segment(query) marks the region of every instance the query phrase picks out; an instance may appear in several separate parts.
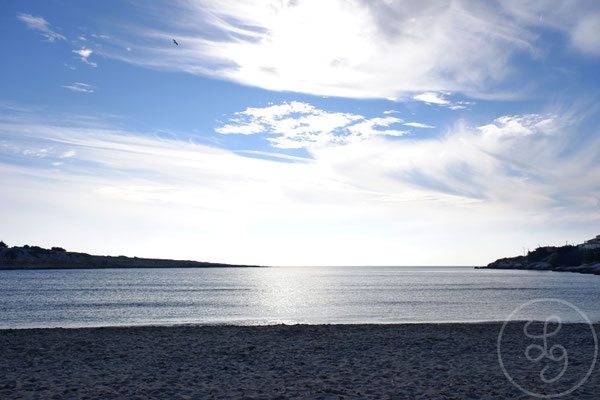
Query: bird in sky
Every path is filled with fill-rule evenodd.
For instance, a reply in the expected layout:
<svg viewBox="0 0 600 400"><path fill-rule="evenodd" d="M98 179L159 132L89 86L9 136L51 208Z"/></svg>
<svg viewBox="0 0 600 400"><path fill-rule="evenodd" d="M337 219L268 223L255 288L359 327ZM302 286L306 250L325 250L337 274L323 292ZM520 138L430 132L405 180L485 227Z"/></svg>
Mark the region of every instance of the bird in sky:
<svg viewBox="0 0 600 400"><path fill-rule="evenodd" d="M178 46L179 45L177 41L174 39L173 38L173 43Z"/></svg>

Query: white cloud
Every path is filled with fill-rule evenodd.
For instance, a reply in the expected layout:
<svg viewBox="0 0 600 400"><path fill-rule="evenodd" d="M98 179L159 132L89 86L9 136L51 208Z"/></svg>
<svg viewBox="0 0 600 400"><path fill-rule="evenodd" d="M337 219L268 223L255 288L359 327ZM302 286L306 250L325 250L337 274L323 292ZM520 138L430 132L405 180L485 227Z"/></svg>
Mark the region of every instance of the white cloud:
<svg viewBox="0 0 600 400"><path fill-rule="evenodd" d="M523 67L522 60L541 66L550 55L548 48L571 44L576 50L598 55L598 18L600 7L597 2L575 1L525 1L479 2L475 7L470 0L456 0L449 2L397 0L393 1L331 0L326 5L314 0L287 2L230 0L198 1L176 0L168 3L144 5L144 12L155 12L166 24L166 28L157 28L154 17L146 26L132 26L129 21L123 23L123 34L113 36L100 51L106 56L157 69L175 70L224 79L271 90L300 92L318 95L360 98L386 98L404 102L416 93L448 91L481 98L520 98L540 87L537 79L531 79L531 69ZM186 46L173 46L172 37L182 38ZM466 105L454 104L458 109ZM337 16L332 24L331 15Z"/></svg>
<svg viewBox="0 0 600 400"><path fill-rule="evenodd" d="M348 130L354 134L354 138L358 141L366 139L370 137L379 135L398 136L402 136L408 132L404 130L386 129L381 130L374 128L379 127L384 127L386 128L393 124L397 124L403 121L401 119L393 117L385 117L383 118L373 118L348 126Z"/></svg>
<svg viewBox="0 0 600 400"><path fill-rule="evenodd" d="M498 138L505 138L523 136L538 135L542 134L547 135L555 133L561 126L556 123L556 116L550 115L529 114L520 116L505 116L495 119L493 123L478 127L485 137Z"/></svg>
<svg viewBox="0 0 600 400"><path fill-rule="evenodd" d="M83 48L79 50L73 50L73 52L79 55L83 58L87 59L92 53L92 50L84 48Z"/></svg>
<svg viewBox="0 0 600 400"><path fill-rule="evenodd" d="M259 133L264 132L266 128L262 124L254 122L243 124L229 124L219 127L215 129L216 132L222 134L240 134L247 135Z"/></svg>
<svg viewBox="0 0 600 400"><path fill-rule="evenodd" d="M223 134L251 134L264 133L274 137L267 138L275 147L284 148L298 148L320 146L324 146L334 143L341 144L361 141L377 135L399 136L404 135L408 131L392 129L382 129L403 121L397 117L374 118L368 119L360 115L345 113L326 112L306 103L296 101L259 108L248 108L244 111L236 113L236 117L231 119L229 123L215 129L216 132Z"/></svg>
<svg viewBox="0 0 600 400"><path fill-rule="evenodd" d="M450 104L450 102L444 98L443 94L441 94L430 92L426 92L428 93L424 93L417 95L413 96L413 99L420 101L426 102L426 103L442 105L446 105Z"/></svg>
<svg viewBox="0 0 600 400"><path fill-rule="evenodd" d="M94 67L97 67L97 64L88 60L89 56L93 53L93 51L84 47L80 48L82 49L76 50L72 50L72 52L80 56L80 60L85 63Z"/></svg>
<svg viewBox="0 0 600 400"><path fill-rule="evenodd" d="M514 76L511 60L515 53L531 52L537 34L501 14L494 4L486 3L473 7L470 1L457 0L452 2L412 1L378 2L355 0L285 2L216 0L211 2L176 1L175 7L170 2L168 14L159 8L156 12L168 17L169 29L158 30L154 27L143 27L138 30L139 39L129 39L132 45L145 43L144 50L133 56L123 52L107 51L107 55L150 67L180 70L228 79L245 84L272 90L287 90L329 96L405 99L413 92L449 90L453 92L482 93ZM172 46L171 39L174 35L185 40L185 48ZM335 24L330 18L335 14Z"/></svg>
<svg viewBox="0 0 600 400"><path fill-rule="evenodd" d="M600 55L600 13L588 15L577 23L571 35L573 45L579 50L585 53L597 56Z"/></svg>
<svg viewBox="0 0 600 400"><path fill-rule="evenodd" d="M384 114L391 114L400 113L400 111L394 110L387 110L382 113Z"/></svg>
<svg viewBox="0 0 600 400"><path fill-rule="evenodd" d="M57 39L62 40L66 40L65 36L58 33L51 29L50 25L43 17L35 16L29 14L23 13L17 14L17 18L25 23L29 29L35 30L40 32L45 37L48 42L53 42Z"/></svg>
<svg viewBox="0 0 600 400"><path fill-rule="evenodd" d="M89 93L94 93L93 86L91 85L80 82L76 82L71 85L65 85L61 86L63 87L76 92Z"/></svg>
<svg viewBox="0 0 600 400"><path fill-rule="evenodd" d="M558 218L584 218L585 213L590 211L590 204L600 204L600 174L600 168L594 159L600 148L600 139L595 139L584 146L567 151L570 137L566 134L572 121L552 115L523 115L502 117L475 130L459 126L444 137L436 139L391 141L380 138L353 145L312 149L313 157L319 161L327 160L328 167L346 177L345 182L370 191L385 193L393 199L395 194L411 192L426 196L428 192L440 201L460 202L469 201L479 204L485 209L510 209L529 212L551 221L550 214ZM556 214L559 210L565 211L564 215Z"/></svg>
<svg viewBox="0 0 600 400"><path fill-rule="evenodd" d="M466 109L468 105L474 104L473 102L461 101L451 101L446 98L452 93L447 92L441 92L437 93L433 92L426 92L413 96L412 99L424 102L428 104L434 104L440 106L446 107L453 110Z"/></svg>
<svg viewBox="0 0 600 400"><path fill-rule="evenodd" d="M408 126L419 128L435 128L435 126L425 124L416 122L408 122L403 124L403 125Z"/></svg>
<svg viewBox="0 0 600 400"><path fill-rule="evenodd" d="M75 156L76 155L76 151L72 150L70 150L60 155L60 158L70 158Z"/></svg>
<svg viewBox="0 0 600 400"><path fill-rule="evenodd" d="M45 158L48 154L48 149L44 148L40 149L26 149L22 151L23 155L41 158Z"/></svg>
<svg viewBox="0 0 600 400"><path fill-rule="evenodd" d="M313 158L283 162L252 158L185 140L161 139L148 134L95 125L49 124L28 119L0 121L0 173L5 195L0 197L0 207L13 211L3 219L3 226L19 239L52 245L56 237L72 238L60 245L92 252L184 258L225 262L308 265L339 264L481 264L539 242L562 240L572 224L587 236L600 224L600 168L596 160L600 147L600 134L578 145L578 121L557 114L504 116L478 128L458 125L441 138L391 140L388 136L376 135L357 142L334 143L306 148ZM250 109L249 116L277 122L288 117L290 109L307 111L301 116L312 116L320 110L300 104L268 109ZM77 154L58 168L50 167L71 151ZM35 220L37 226L53 226L50 234L30 228ZM393 123L383 118L371 122L374 126ZM31 206L32 193L36 195L36 207ZM430 252L430 243L436 243L436 252ZM33 154L48 148L43 157ZM351 125L368 121L360 118Z"/></svg>

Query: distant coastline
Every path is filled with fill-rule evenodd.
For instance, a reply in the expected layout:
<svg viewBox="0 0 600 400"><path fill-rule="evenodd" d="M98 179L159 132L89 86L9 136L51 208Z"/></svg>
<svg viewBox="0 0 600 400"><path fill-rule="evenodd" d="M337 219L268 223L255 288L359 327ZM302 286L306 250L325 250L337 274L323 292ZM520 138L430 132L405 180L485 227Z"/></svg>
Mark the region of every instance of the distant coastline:
<svg viewBox="0 0 600 400"><path fill-rule="evenodd" d="M529 251L526 255L499 259L491 263L484 267L475 267L481 269L507 269L540 270L570 272L575 272L585 274L593 274L600 275L600 234L595 238L578 245L568 245L557 247L551 246L539 247L533 251Z"/></svg>
<svg viewBox="0 0 600 400"><path fill-rule="evenodd" d="M4 242L0 242L0 270L31 269L96 269L119 268L205 268L228 267L261 267L254 265L239 265L219 263L202 262L186 260L158 259L120 256L102 256L76 252L71 252L59 247L54 247L47 249L36 246L8 247Z"/></svg>

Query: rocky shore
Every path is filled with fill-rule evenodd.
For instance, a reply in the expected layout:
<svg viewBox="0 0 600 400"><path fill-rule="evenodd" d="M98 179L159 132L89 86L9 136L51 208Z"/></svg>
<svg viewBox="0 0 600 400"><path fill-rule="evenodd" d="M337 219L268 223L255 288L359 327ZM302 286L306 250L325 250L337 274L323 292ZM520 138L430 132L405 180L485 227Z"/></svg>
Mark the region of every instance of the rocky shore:
<svg viewBox="0 0 600 400"><path fill-rule="evenodd" d="M36 246L8 247L4 242L0 242L0 270L13 269L88 269L111 268L199 268L222 267L255 267L257 266L236 265L217 263L201 262L185 260L157 259L119 256L103 256L67 251L59 247L54 247L50 249L46 249Z"/></svg>
<svg viewBox="0 0 600 400"><path fill-rule="evenodd" d="M481 268L488 269L510 269L539 270L573 272L600 275L600 238L598 237L579 245L568 245L559 247L549 246L536 248L534 251L529 251L526 255L499 259Z"/></svg>

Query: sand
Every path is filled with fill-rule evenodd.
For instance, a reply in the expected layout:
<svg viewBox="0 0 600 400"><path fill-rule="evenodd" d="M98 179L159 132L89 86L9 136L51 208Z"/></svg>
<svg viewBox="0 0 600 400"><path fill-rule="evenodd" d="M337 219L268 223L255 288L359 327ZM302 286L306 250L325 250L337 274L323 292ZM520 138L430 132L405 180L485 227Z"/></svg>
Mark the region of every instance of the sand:
<svg viewBox="0 0 600 400"><path fill-rule="evenodd" d="M227 326L200 326L9 330L0 330L0 398L140 398L321 398L480 399L531 398L508 381L498 361L497 342L502 323L483 324L330 325L261 326L253 327ZM506 329L502 341L502 353L510 373L523 385L550 394L567 390L585 375L594 352L589 326L580 324L562 325L561 334L569 353L569 370L557 384L546 385L539 381L540 364L533 363L522 355L527 342L520 325L513 328ZM597 399L600 392L600 376L597 367L582 385L564 398Z"/></svg>

